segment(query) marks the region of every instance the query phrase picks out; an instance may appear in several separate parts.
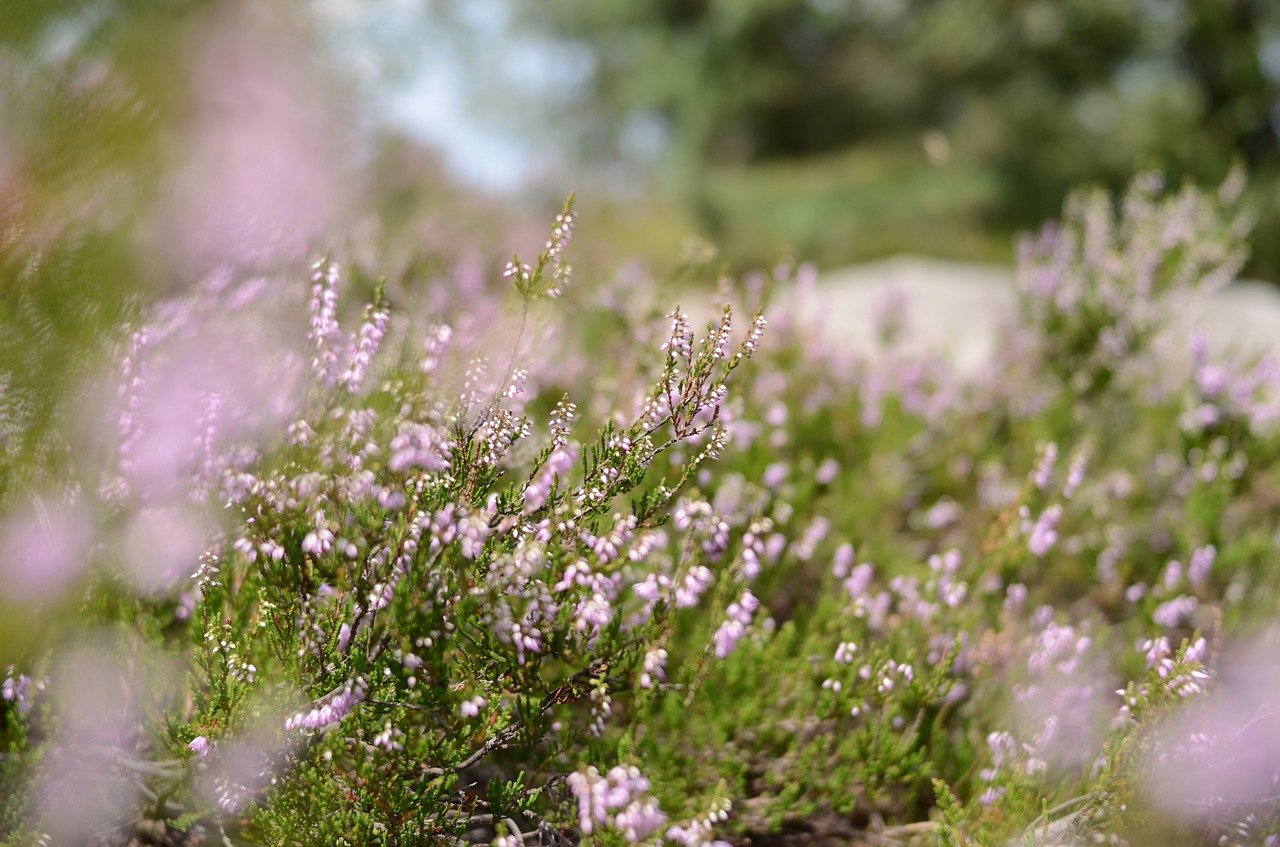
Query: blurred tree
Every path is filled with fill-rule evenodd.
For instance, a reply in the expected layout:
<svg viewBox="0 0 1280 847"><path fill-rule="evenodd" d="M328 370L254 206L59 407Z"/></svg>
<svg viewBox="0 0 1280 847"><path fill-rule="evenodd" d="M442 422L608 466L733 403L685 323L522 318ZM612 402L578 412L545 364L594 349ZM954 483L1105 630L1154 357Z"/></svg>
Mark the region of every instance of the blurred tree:
<svg viewBox="0 0 1280 847"><path fill-rule="evenodd" d="M1117 187L1137 170L1159 166L1173 177L1220 180L1235 157L1243 157L1260 186L1280 183L1280 3L1266 0L659 0L651 2L556 0L527 11L527 22L594 49L597 64L589 89L591 121L585 144L599 155L625 155L637 128L656 126L670 139L667 158L677 182L704 204L706 166L805 157L871 141L934 134L954 160L994 167L1005 185L995 221L1026 226L1054 214L1068 185L1097 180ZM1280 271L1280 252L1260 240L1258 261L1274 274ZM1280 212L1263 208L1264 223L1280 222Z"/></svg>

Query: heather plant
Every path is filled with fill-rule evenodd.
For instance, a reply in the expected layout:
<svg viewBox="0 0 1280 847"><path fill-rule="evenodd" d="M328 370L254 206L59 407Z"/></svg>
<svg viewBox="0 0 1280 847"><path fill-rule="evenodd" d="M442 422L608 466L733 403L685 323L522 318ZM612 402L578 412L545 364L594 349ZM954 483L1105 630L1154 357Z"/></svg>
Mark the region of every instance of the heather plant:
<svg viewBox="0 0 1280 847"><path fill-rule="evenodd" d="M271 346L252 332L248 303L291 300L261 280L212 279L186 301L166 304L128 334L115 408L118 432L93 505L102 526L126 525L117 549L38 549L62 533L44 507L39 520L17 517L6 550L6 591L18 600L26 567L44 570L51 555L75 570L46 589L50 596L82 583L88 620L134 622L136 638L120 634L121 649L176 652L190 685L143 705L121 696L122 723L99 737L74 714L39 696L42 663L70 661L50 644L32 644L26 666L10 667L4 690L7 766L15 769L5 824L22 837L78 840L131 830L142 821L272 843L433 843L483 825L493 837L564 842L570 830L614 829L636 842L660 831L700 844L725 807L717 800L682 820L664 814L629 755L605 732L622 691L665 684L665 642L678 618L720 600L703 560L718 558L719 529L695 511L670 541L662 525L686 481L723 450L726 436L719 418L732 372L755 352L765 325L759 314L736 343L729 309L698 339L686 314L673 311L651 389L637 409L615 414L589 439L578 436L575 404L565 395L534 436L524 335L532 302L558 296L571 278L565 254L575 218L570 200L536 262L507 264L522 311L511 346L485 350L444 323L396 327L380 290L350 331L339 321L341 268L328 258L313 266L309 324L301 347ZM64 778L84 746L137 767L87 784ZM91 499L73 486L55 508L69 510ZM735 621L749 616L746 592L727 612ZM651 466L676 448L686 452L673 468ZM706 650L723 653L724 635Z"/></svg>
<svg viewBox="0 0 1280 847"><path fill-rule="evenodd" d="M1168 717L1196 706L1213 688L1213 655L1233 651L1233 635L1274 619L1270 594L1247 587L1273 584L1275 392L1272 364L1215 359L1185 325L1187 303L1234 275L1247 219L1220 207L1239 189L1236 174L1214 199L1189 188L1167 198L1149 174L1116 206L1098 193L1073 198L1064 221L1023 246L1021 321L989 373L967 381L933 362L903 358L890 345L873 365L821 348L783 313L774 313L774 347L755 369L731 422L733 437L722 461L698 479L698 493L730 528L728 570L753 573L759 625L687 702L676 690L657 697L634 733L654 781L685 797L721 778L738 801L730 826L756 838L781 831L851 836L880 822L889 837L918 835L939 798L947 797L946 816L931 826L953 843L993 843L1000 838L1126 838L1140 844L1155 820L1149 750ZM1249 805L1207 801L1212 814L1179 817L1176 839L1216 839L1251 816L1247 831L1266 837L1267 804L1255 796ZM781 266L769 285L808 284L808 270ZM1243 699L1265 715L1271 702L1255 692Z"/></svg>
<svg viewBox="0 0 1280 847"><path fill-rule="evenodd" d="M571 283L572 200L536 259L505 264L506 296L473 273L414 297L410 273L384 284L361 261L317 260L305 288L283 278L214 273L190 293L141 311L121 333L111 387L98 392L111 433L68 424L61 436L82 458L69 482L49 475L5 499L0 587L11 614L71 620L4 645L0 822L13 843L73 843L148 838L155 842L609 844L867 837L940 844L1157 843L1272 844L1280 832L1273 792L1276 696L1267 632L1276 615L1277 370L1269 359L1244 361L1212 348L1185 323L1187 304L1235 274L1247 219L1232 209L1238 175L1214 199L1190 187L1168 195L1146 174L1117 202L1091 192L1070 201L1062 222L1023 242L1018 273L1023 306L986 371L966 376L897 346L901 302L881 310L883 350L873 362L824 346L778 296L814 288L814 268L787 260L736 282L719 275L713 252L690 252L675 297L632 265L594 287ZM657 305L700 298L696 283L716 281L704 335L697 310Z"/></svg>

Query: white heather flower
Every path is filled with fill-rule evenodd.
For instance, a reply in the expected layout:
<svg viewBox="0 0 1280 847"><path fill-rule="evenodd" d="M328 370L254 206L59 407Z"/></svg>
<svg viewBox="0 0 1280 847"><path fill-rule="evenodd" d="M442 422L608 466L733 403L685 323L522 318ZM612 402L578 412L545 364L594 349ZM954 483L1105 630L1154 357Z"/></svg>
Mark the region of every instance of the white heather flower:
<svg viewBox="0 0 1280 847"><path fill-rule="evenodd" d="M676 310L666 316L671 319L671 333L668 341L663 343L660 349L677 358L688 358L692 355L693 333L688 316L682 312Z"/></svg>

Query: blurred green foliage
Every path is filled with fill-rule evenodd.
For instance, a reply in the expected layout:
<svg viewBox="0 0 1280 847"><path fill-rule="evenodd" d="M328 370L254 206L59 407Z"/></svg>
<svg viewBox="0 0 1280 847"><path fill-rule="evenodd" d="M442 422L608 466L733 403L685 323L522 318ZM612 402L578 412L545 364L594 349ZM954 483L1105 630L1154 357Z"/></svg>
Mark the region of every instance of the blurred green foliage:
<svg viewBox="0 0 1280 847"><path fill-rule="evenodd" d="M1096 181L1117 188L1136 171L1159 167L1173 178L1216 183L1237 158L1250 167L1261 224L1254 242L1253 274L1280 275L1279 212L1275 188L1280 182L1280 4L1258 0L880 0L871 3L833 0L663 0L649 3L559 1L526 10L526 23L594 48L596 70L586 94L585 144L609 157L627 152L641 135L666 135L671 184L696 207L715 238L781 218L778 243L800 229L812 240L834 204L831 191L779 176L763 163L805 160L856 146L883 153L883 171L897 183L891 197L853 182L876 211L860 217L872 226L886 211L897 228L903 206L914 206L925 219L934 213L935 197L975 170L994 192L973 208L988 232L1032 226L1054 214L1069 186ZM836 156L822 169L832 185L843 185L844 158ZM967 252L926 238L919 249L963 255ZM903 154L912 147L922 152L912 174L903 174ZM972 217L962 213L948 222L959 237ZM841 259L860 258L867 250L852 246Z"/></svg>

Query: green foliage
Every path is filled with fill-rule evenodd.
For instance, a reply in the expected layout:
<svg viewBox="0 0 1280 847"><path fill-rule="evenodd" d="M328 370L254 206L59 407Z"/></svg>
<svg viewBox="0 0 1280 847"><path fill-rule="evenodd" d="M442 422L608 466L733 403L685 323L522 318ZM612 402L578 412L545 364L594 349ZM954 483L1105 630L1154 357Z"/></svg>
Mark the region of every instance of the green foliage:
<svg viewBox="0 0 1280 847"><path fill-rule="evenodd" d="M703 334L689 314L637 302L630 277L586 293L568 287L572 197L533 263L509 262L506 294L479 285L410 298L406 279L358 269L355 309L340 296L341 266L330 256L312 266L309 295L287 277L217 278L101 334L118 348L115 431L85 455L50 397L37 438L59 446L73 474L28 445L11 453L9 501L32 508L5 515L0 579L37 597L16 613L50 623L8 641L0 711L0 828L13 842L141 837L250 844L444 844L459 840L552 845L755 840L833 820L850 841L869 829L957 845L1104 839L1264 843L1277 827L1275 803L1202 801L1210 816L1167 813L1187 787L1157 777L1199 765L1215 776L1242 763L1237 750L1197 748L1197 720L1265 716L1276 692L1242 686L1235 676L1268 679L1273 666L1247 655L1234 676L1220 657L1276 613L1274 547L1280 528L1276 378L1267 363L1228 365L1180 331L1173 307L1232 277L1242 261L1243 218L1229 207L1242 186L1235 176L1212 198L1190 189L1168 194L1147 174L1118 203L1089 192L1069 201L1062 224L1021 245L1019 322L989 372L967 380L898 346L889 314L877 361L846 361L781 306L771 310L779 331L763 341L765 300L803 272L785 261L749 285L724 280ZM300 318L305 345L228 359L212 328ZM22 581L33 562L66 566L72 576L52 588ZM712 275L712 257L692 252L676 284ZM63 557L54 532L79 519L85 540ZM181 369L191 339L215 371ZM195 547L164 546L198 515ZM48 303L15 317L60 314ZM95 819L92 797L113 804Z"/></svg>
<svg viewBox="0 0 1280 847"><path fill-rule="evenodd" d="M1036 2L963 0L941 3L914 0L876 5L775 0L752 2L587 3L562 0L526 11L523 24L590 49L596 65L587 92L590 143L624 150L637 124L661 126L670 138L671 183L702 214L703 224L748 247L747 260L758 259L748 232L785 218L770 234L802 230L794 245L805 255L847 262L864 251L808 253L811 241L831 238L807 223L837 205L837 220L853 218L881 239L894 229L876 229L876 214L857 219L847 208L870 200L856 197L834 204L833 186L844 184L842 163L814 159L839 150L923 147L931 159L897 180L876 209L897 219L899 208L909 204L922 219L936 215L939 194L977 180L983 203L959 207L989 226L1034 226L1054 214L1068 187L1087 181L1117 189L1137 170L1156 167L1179 179L1218 180L1238 156L1254 171L1263 228L1255 242L1254 273L1274 277L1280 258L1265 233L1278 221L1273 189L1280 163L1280 140L1271 124L1280 84L1267 64L1280 23L1274 4L1177 2L1154 6L1141 0ZM759 216L745 216L725 197L728 182L765 190L772 173L715 176L726 163L790 162L814 158L812 165L780 167L778 174L825 174L824 186L813 190L802 179L752 206ZM970 250L927 235L917 243L959 256ZM960 241L971 221L951 215L943 225ZM901 155L881 154L885 172L899 172ZM584 104L573 102L574 116L580 122Z"/></svg>

